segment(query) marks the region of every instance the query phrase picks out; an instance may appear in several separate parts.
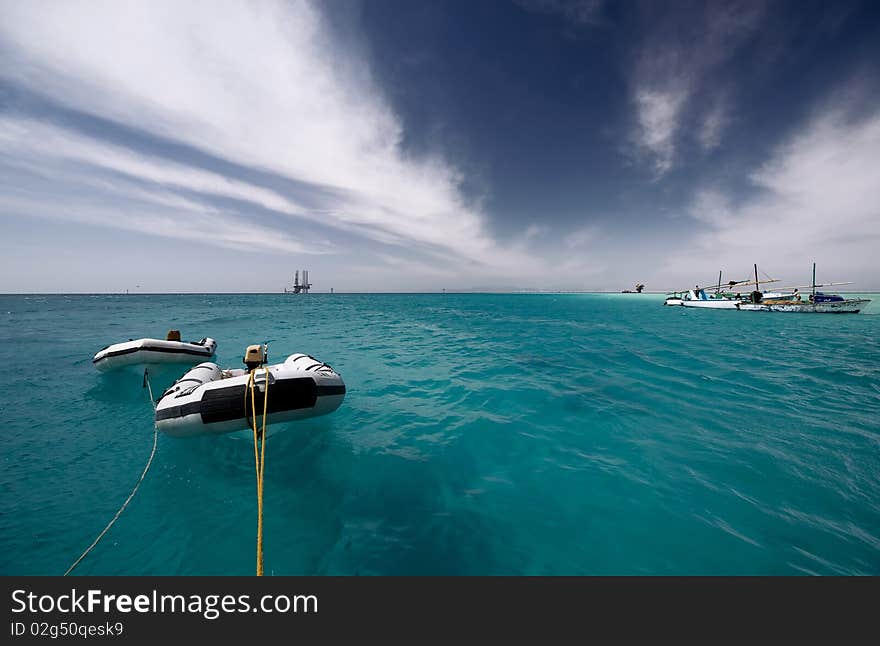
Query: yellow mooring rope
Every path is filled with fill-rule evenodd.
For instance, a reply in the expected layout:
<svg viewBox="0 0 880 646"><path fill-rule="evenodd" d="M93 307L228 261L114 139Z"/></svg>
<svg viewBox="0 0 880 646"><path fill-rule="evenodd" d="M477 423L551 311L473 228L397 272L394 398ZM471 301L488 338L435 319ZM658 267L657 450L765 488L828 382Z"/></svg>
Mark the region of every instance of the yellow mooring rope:
<svg viewBox="0 0 880 646"><path fill-rule="evenodd" d="M257 416L255 396L255 369L250 372L247 386L244 393L245 401L245 408L247 412L247 396L249 390L251 397L251 406L257 488L257 511L258 517L256 551L256 576L263 576L263 489L266 437L267 413L269 384L270 376L268 368L264 368L266 377L265 384L262 421L262 427L258 432L257 425Z"/></svg>

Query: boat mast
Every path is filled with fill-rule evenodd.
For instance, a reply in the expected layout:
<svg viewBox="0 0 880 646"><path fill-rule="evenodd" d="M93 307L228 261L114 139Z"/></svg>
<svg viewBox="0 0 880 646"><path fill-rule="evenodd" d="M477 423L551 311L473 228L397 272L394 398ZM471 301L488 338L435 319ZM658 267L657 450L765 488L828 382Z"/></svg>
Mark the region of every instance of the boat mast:
<svg viewBox="0 0 880 646"><path fill-rule="evenodd" d="M721 269L719 272L718 285L716 291L716 293L720 293L721 283L722 273Z"/></svg>
<svg viewBox="0 0 880 646"><path fill-rule="evenodd" d="M755 280L756 291L760 291L759 288L759 284L757 266L758 265L754 264Z"/></svg>
<svg viewBox="0 0 880 646"><path fill-rule="evenodd" d="M816 281L815 277L816 271L816 264L814 261L812 271L812 292L813 296L815 296L816 290Z"/></svg>

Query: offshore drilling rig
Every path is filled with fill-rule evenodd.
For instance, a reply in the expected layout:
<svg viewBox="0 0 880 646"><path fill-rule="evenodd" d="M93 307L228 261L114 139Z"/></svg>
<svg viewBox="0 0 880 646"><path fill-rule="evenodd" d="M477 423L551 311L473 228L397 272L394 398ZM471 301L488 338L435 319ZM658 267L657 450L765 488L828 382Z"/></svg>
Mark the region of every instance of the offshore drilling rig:
<svg viewBox="0 0 880 646"><path fill-rule="evenodd" d="M300 282L300 270L296 270L293 285L290 289L285 288L283 293L294 294L309 293L309 289L311 288L311 284L309 281L308 270L302 269L302 282Z"/></svg>

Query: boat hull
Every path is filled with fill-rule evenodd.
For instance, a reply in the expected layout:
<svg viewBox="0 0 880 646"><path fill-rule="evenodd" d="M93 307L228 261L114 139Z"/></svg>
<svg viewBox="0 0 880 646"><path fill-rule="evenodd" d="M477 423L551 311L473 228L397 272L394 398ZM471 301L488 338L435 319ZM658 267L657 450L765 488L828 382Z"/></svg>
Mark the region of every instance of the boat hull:
<svg viewBox="0 0 880 646"><path fill-rule="evenodd" d="M721 299L709 299L705 300L682 300L681 305L685 307L712 309L736 309L740 301Z"/></svg>
<svg viewBox="0 0 880 646"><path fill-rule="evenodd" d="M793 313L859 313L869 303L871 299L846 299L848 300L819 303L740 303L738 309L745 311L763 311Z"/></svg>
<svg viewBox="0 0 880 646"><path fill-rule="evenodd" d="M168 436L181 437L232 433L250 428L253 422L251 412L255 409L258 413L256 424L261 429L266 375L264 368L256 369L253 408L248 384L249 374L243 370L221 370L215 363L203 363L187 372L161 396L156 408L156 427ZM333 412L342 404L346 391L342 378L328 366L308 355L292 355L282 364L268 366L269 380L266 425L315 417Z"/></svg>
<svg viewBox="0 0 880 646"><path fill-rule="evenodd" d="M217 343L214 339L206 338L197 343L144 338L110 345L95 354L92 361L98 371L105 372L129 366L157 366L165 364L194 364L205 361L214 355Z"/></svg>

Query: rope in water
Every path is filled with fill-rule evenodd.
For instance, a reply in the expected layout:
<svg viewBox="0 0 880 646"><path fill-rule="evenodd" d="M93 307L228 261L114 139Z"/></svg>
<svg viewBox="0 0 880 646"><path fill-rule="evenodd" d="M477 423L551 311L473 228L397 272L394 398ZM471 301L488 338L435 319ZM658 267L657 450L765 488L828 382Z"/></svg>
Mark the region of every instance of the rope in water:
<svg viewBox="0 0 880 646"><path fill-rule="evenodd" d="M248 390L251 396L251 414L254 442L254 449L257 489L257 511L258 515L256 549L256 576L263 576L263 490L265 455L268 396L270 377L269 369L264 367L266 377L264 395L262 421L262 428L258 432L257 425L257 415L255 393L255 380L256 368L250 372L247 386L244 394L246 411Z"/></svg>
<svg viewBox="0 0 880 646"><path fill-rule="evenodd" d="M68 576L91 551L100 541L118 519L131 501L138 490L140 485L143 481L151 465L157 449L158 427L154 424L153 446L149 458L141 475L128 497L111 520L92 543L73 563L62 576ZM148 388L151 404L155 411L155 404L147 370L145 370L144 377L144 384Z"/></svg>

